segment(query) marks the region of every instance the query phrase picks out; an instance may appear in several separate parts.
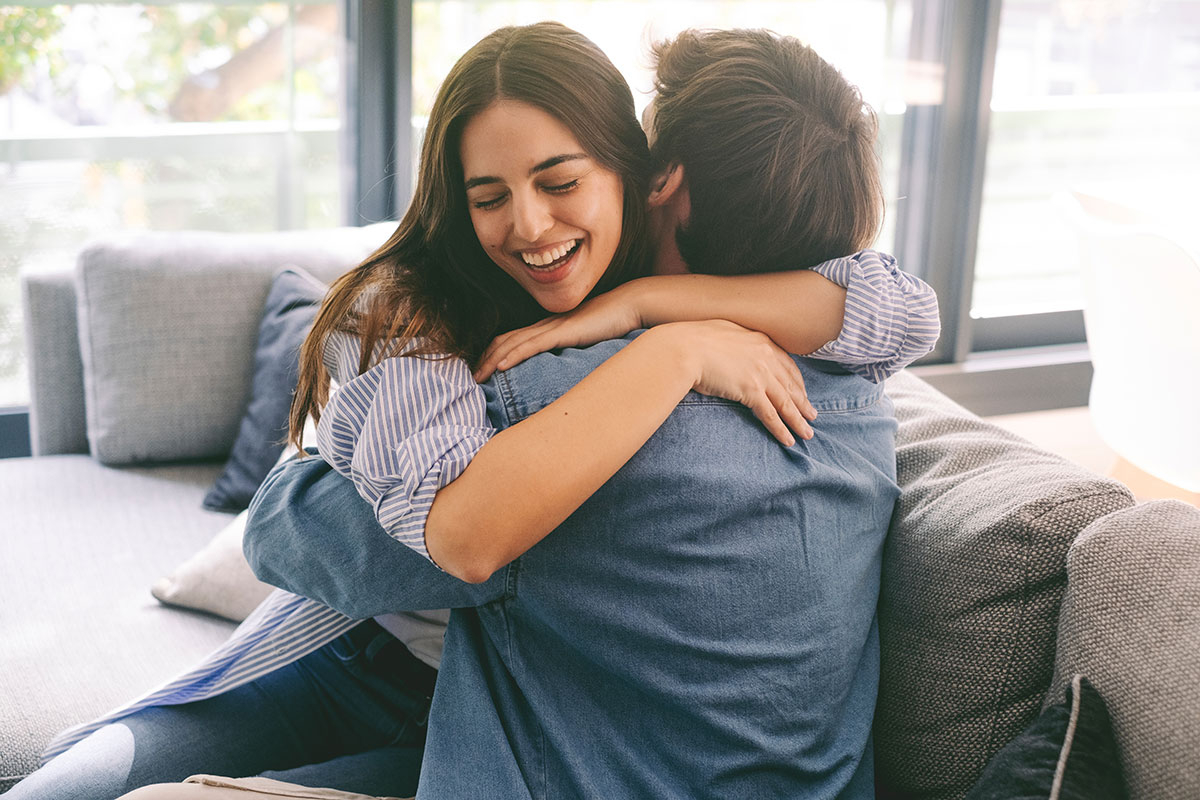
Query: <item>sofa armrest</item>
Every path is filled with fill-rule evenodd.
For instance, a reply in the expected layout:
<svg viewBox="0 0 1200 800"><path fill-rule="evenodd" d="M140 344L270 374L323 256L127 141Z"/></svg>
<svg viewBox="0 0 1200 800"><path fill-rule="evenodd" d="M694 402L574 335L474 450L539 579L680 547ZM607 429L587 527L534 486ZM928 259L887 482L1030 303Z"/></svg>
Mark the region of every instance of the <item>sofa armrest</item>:
<svg viewBox="0 0 1200 800"><path fill-rule="evenodd" d="M1088 526L1068 552L1068 587L1060 615L1054 682L1049 697L1060 697L1072 673L1082 673L1091 681L1107 703L1122 756L1122 764L1131 799L1181 800L1200 797L1200 769L1196 757L1196 744L1200 739L1200 510L1179 501L1165 500L1145 503L1098 519Z"/></svg>
<svg viewBox="0 0 1200 800"><path fill-rule="evenodd" d="M35 456L87 452L82 363L79 350L74 275L72 271L23 273L21 283L25 341L30 387L30 433L32 452Z"/></svg>

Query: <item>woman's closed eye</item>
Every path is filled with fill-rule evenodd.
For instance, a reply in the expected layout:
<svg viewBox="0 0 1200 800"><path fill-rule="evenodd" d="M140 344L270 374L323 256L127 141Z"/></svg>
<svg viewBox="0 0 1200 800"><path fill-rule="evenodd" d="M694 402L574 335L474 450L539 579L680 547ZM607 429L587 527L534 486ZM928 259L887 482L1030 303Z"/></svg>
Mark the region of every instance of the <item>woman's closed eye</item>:
<svg viewBox="0 0 1200 800"><path fill-rule="evenodd" d="M489 210L497 208L506 200L508 192L492 197L479 198L471 201L473 207L480 210ZM542 191L554 194L565 194L571 192L579 186L581 180L577 178L560 184L545 185L541 186Z"/></svg>
<svg viewBox="0 0 1200 800"><path fill-rule="evenodd" d="M471 202L474 208L482 210L489 210L497 207L502 203L506 196L505 193L492 198L477 199Z"/></svg>
<svg viewBox="0 0 1200 800"><path fill-rule="evenodd" d="M570 191L578 186L580 181L579 179L574 179L563 184L543 186L544 190L553 193L565 193Z"/></svg>

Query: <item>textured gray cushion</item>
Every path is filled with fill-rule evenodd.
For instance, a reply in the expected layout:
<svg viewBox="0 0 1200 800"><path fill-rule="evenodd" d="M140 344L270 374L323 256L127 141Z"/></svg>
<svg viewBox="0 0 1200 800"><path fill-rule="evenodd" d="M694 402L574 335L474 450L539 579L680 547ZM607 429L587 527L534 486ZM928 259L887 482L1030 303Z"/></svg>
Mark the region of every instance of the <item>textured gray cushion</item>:
<svg viewBox="0 0 1200 800"><path fill-rule="evenodd" d="M1108 703L1131 797L1135 800L1194 800L1200 796L1200 510L1178 501L1164 500L1145 503L1093 522L1072 547L1068 559L1069 585L1062 609L1054 692L1058 692L1073 672L1085 672Z"/></svg>
<svg viewBox="0 0 1200 800"><path fill-rule="evenodd" d="M83 387L83 374L78 345L74 276L69 272L22 274L22 296L24 327L30 390L30 434L33 455L87 452Z"/></svg>
<svg viewBox="0 0 1200 800"><path fill-rule="evenodd" d="M971 414L910 374L900 374L887 382L899 421L897 445L898 479L902 492L885 548L880 608L882 673L875 727L877 776L888 789L926 798L962 798L992 756L1037 716L1052 677L1058 614L1066 581L1066 552L1074 538L1095 518L1132 505L1133 499L1123 485L1099 477Z"/></svg>
<svg viewBox="0 0 1200 800"><path fill-rule="evenodd" d="M79 256L76 270L80 349L83 365L88 437L92 454L104 464L126 464L223 457L229 453L249 394L255 338L273 273L284 264L295 264L327 282L357 263L385 240L391 224L368 227L263 234L181 233L146 233L112 238L87 245Z"/></svg>
<svg viewBox="0 0 1200 800"><path fill-rule="evenodd" d="M153 580L195 551L231 519L226 515L200 510L199 501L217 473L218 466L170 466L147 468L107 468L85 455L63 455L40 458L0 460L0 726L0 791L35 767L41 750L55 733L130 700L195 663L225 639L234 626L213 616L162 607L147 591Z"/></svg>

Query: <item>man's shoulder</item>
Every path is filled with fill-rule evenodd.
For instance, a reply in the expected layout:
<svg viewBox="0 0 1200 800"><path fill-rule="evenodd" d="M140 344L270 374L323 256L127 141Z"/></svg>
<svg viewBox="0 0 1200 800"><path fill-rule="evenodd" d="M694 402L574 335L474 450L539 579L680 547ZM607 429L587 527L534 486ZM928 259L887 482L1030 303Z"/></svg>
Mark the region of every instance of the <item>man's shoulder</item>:
<svg viewBox="0 0 1200 800"><path fill-rule="evenodd" d="M508 370L496 373L484 385L490 413L496 423L513 424L538 411L564 394L602 363L626 346L643 331L635 331L622 338L603 341L587 347L571 348L539 354ZM797 356L796 360L804 379L809 398L818 412L846 412L869 407L879 402L883 396L883 386L866 380L831 363ZM724 399L691 393L682 401L689 404L706 403L737 405Z"/></svg>

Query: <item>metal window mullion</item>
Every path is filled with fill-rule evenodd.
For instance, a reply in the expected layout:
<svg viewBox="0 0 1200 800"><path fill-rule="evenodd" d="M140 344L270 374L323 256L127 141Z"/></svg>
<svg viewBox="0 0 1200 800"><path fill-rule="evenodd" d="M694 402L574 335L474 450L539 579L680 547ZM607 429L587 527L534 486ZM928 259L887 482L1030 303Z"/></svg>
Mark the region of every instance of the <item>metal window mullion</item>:
<svg viewBox="0 0 1200 800"><path fill-rule="evenodd" d="M345 92L343 104L344 133L343 140L344 161L347 166L344 215L346 224L360 224L394 218L408 199L412 179L410 166L412 99L411 77L412 61L412 3L402 0L345 0L342 6L345 41Z"/></svg>
<svg viewBox="0 0 1200 800"><path fill-rule="evenodd" d="M898 211L896 249L902 265L919 273L936 289L941 304L943 332L937 347L926 362L963 361L971 349L970 305L990 115L990 104L1001 0L980 0L971 4L946 0L926 0L915 4L910 60L940 62L944 72L941 104L910 107L905 119L899 194L909 199Z"/></svg>

